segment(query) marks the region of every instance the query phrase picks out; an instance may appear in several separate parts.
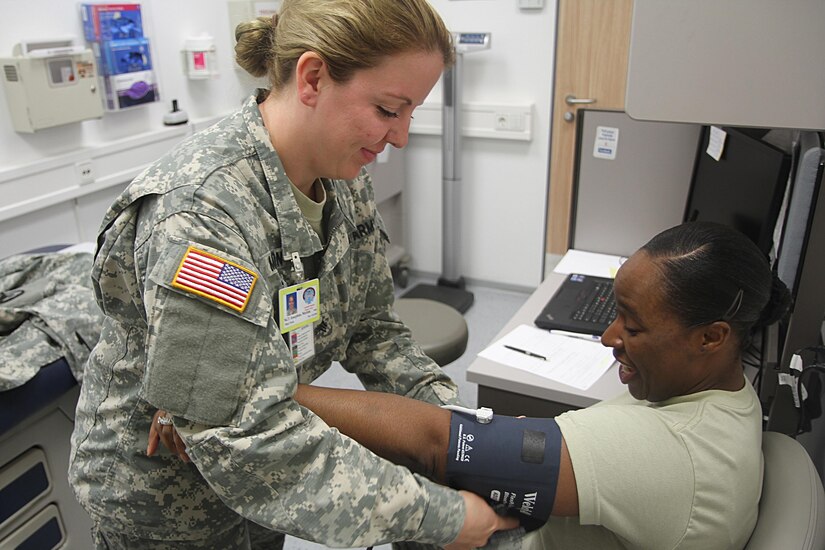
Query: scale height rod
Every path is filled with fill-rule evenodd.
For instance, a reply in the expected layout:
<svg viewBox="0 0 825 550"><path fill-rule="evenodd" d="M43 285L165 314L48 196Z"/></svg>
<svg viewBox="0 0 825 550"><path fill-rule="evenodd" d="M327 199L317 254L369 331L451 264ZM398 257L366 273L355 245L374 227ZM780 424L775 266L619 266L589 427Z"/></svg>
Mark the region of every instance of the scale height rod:
<svg viewBox="0 0 825 550"><path fill-rule="evenodd" d="M457 52L455 64L444 72L444 92L442 116L443 140L442 179L443 177L442 194L443 243L442 250L442 278L448 282L458 282L460 278L458 265L459 255L461 219L460 215L461 205L460 201L461 191L461 151L462 147L461 116L462 95L461 91L463 55Z"/></svg>

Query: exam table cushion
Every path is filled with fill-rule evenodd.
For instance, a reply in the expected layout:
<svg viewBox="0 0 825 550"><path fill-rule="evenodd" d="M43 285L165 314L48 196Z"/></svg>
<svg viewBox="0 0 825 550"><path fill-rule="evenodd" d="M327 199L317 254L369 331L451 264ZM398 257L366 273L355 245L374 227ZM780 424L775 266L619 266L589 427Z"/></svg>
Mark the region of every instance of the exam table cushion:
<svg viewBox="0 0 825 550"><path fill-rule="evenodd" d="M82 369L91 349L98 340L103 317L95 301L90 278L92 254L84 249L56 245L0 259L0 393L0 434L5 432L62 396L82 379Z"/></svg>

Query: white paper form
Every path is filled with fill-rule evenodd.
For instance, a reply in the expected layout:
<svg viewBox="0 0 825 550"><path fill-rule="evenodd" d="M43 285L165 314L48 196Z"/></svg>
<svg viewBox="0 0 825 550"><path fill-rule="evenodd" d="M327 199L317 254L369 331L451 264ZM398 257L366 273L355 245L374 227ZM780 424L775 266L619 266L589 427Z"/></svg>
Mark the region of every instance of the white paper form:
<svg viewBox="0 0 825 550"><path fill-rule="evenodd" d="M612 349L604 347L598 342L552 334L546 330L527 325L519 325L509 333L483 350L479 356L496 362L527 371L545 378L583 390L589 389L614 363ZM542 359L505 347L510 346L546 358Z"/></svg>
<svg viewBox="0 0 825 550"><path fill-rule="evenodd" d="M614 278L619 268L626 258L619 256L569 249L553 270L557 273L566 274L576 273L579 274L604 277Z"/></svg>

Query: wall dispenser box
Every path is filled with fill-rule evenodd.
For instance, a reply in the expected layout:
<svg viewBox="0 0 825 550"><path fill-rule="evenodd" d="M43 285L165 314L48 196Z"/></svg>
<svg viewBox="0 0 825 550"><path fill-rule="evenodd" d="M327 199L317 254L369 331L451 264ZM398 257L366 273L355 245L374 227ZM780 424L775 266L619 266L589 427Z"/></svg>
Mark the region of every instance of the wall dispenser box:
<svg viewBox="0 0 825 550"><path fill-rule="evenodd" d="M159 94L153 71L150 70L103 76L106 108L109 111L117 111L135 106L154 102L159 100Z"/></svg>
<svg viewBox="0 0 825 550"><path fill-rule="evenodd" d="M143 37L141 5L134 4L81 4L81 15L83 23L85 39L89 41L103 41L139 38Z"/></svg>
<svg viewBox="0 0 825 550"><path fill-rule="evenodd" d="M214 40L211 36L205 35L198 37L190 37L185 40L184 48L184 52L186 64L186 73L189 79L203 79L215 76L217 72Z"/></svg>
<svg viewBox="0 0 825 550"><path fill-rule="evenodd" d="M104 75L111 75L151 70L152 66L149 42L146 38L114 40L101 43L93 42L92 46L100 62L100 72Z"/></svg>
<svg viewBox="0 0 825 550"><path fill-rule="evenodd" d="M109 112L113 112L158 101L159 97L157 81L154 73L149 39L144 35L140 4L81 4L81 11L86 39L90 42L97 59L99 70L104 109Z"/></svg>
<svg viewBox="0 0 825 550"><path fill-rule="evenodd" d="M14 129L18 132L31 133L43 129L89 119L101 118L103 114L95 56L91 50L76 44L72 38L23 42L14 46L12 57L0 58L3 71L2 79Z"/></svg>

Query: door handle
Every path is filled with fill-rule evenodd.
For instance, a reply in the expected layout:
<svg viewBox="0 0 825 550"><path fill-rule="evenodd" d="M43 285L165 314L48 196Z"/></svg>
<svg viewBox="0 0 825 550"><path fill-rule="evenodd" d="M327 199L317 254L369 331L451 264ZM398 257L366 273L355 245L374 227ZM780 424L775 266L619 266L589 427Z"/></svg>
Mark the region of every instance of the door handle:
<svg viewBox="0 0 825 550"><path fill-rule="evenodd" d="M577 105L592 104L596 102L596 99L581 99L577 98L573 95L566 95L565 100L566 104L571 105Z"/></svg>

